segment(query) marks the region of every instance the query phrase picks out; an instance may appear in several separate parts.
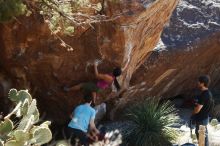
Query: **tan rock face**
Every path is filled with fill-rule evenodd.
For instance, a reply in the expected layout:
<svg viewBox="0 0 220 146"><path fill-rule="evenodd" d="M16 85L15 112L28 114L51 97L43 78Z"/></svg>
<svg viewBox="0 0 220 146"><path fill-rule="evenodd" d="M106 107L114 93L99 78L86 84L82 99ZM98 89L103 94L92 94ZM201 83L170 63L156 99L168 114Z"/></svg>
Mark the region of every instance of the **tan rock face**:
<svg viewBox="0 0 220 146"><path fill-rule="evenodd" d="M210 36L205 39L198 44L194 44L197 46L191 50L187 51L184 49L176 51L151 52L145 62L136 72L133 76L131 82L139 95L147 96L170 97L176 96L180 94L190 97L189 92L196 88L197 80L200 75L210 75L211 79L210 89L214 90L219 89L219 84L220 78L219 80L220 64L220 47L219 49L220 41L219 39L220 37L219 33L214 35ZM145 92L138 92L142 90ZM143 86L141 86L141 82Z"/></svg>
<svg viewBox="0 0 220 146"><path fill-rule="evenodd" d="M139 67L133 75L130 82L130 86L127 91L123 94L123 98L119 99L115 105L111 113L111 119L120 118L117 113L119 113L127 107L135 103L150 97L159 98L163 98L182 97L186 99L192 98L196 94L197 86L197 80L200 75L208 75L211 77L211 81L210 88L214 97L216 100L215 116L218 112L219 102L220 80L219 76L220 68L220 39L220 34L216 34L206 38L198 44L195 44L196 48L195 46L192 50L187 51L184 48L176 50L170 51L153 52L149 52L148 56L144 63Z"/></svg>
<svg viewBox="0 0 220 146"><path fill-rule="evenodd" d="M187 51L183 49L171 51L155 52L150 52L146 60L134 74L131 80L131 85L128 90L124 95L124 98L119 101L115 110L121 109L129 102L133 102L142 100L148 97L152 97L159 98L159 97L166 98L178 96L180 95L185 98L190 98L195 95L195 91L197 86L197 80L200 75L208 75L211 77L211 81L210 88L213 92L214 97L218 99L220 86L219 85L220 81L219 77L220 67L220 50L219 48L220 42L219 38L220 34L216 34L206 38L198 44L195 44L196 48L195 46L192 50Z"/></svg>
<svg viewBox="0 0 220 146"><path fill-rule="evenodd" d="M157 43L164 26L167 22L171 14L178 2L177 0L161 0L145 2L129 0L118 3L107 3L104 11L108 16L119 14L122 16L112 22L107 22L93 25L95 29L90 28L79 33L73 37L62 37L66 42L73 47L74 51L70 52L60 46L60 42L56 37L51 36L47 26L43 21L41 17L36 15L26 18L22 18L17 21L11 22L7 24L1 24L0 29L1 34L0 39L1 50L0 55L1 59L1 70L6 81L10 86L4 87L3 91L7 92L9 88L15 87L19 89L28 88L34 97L38 99L38 103L41 110L45 112L49 118L61 123L67 118L73 107L81 102L81 98L78 93L64 92L62 87L66 85L68 86L77 84L83 82L94 80L94 74L92 64L97 59L102 60L99 68L101 72L110 72L114 66L118 66L125 67L121 80L124 87L128 87L131 78L136 69L144 62L147 55L154 47ZM102 100L107 99L103 97Z"/></svg>

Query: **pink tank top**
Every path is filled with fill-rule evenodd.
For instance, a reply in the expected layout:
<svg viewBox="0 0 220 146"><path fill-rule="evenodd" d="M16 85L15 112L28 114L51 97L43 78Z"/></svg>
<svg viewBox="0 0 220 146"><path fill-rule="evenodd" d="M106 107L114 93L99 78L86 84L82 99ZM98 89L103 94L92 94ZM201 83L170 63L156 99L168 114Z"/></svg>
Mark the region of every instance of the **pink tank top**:
<svg viewBox="0 0 220 146"><path fill-rule="evenodd" d="M110 87L112 83L109 83L103 80L99 80L96 85L97 85L97 87L101 89L105 89ZM108 75L112 76L113 80L116 78L112 75L110 74Z"/></svg>

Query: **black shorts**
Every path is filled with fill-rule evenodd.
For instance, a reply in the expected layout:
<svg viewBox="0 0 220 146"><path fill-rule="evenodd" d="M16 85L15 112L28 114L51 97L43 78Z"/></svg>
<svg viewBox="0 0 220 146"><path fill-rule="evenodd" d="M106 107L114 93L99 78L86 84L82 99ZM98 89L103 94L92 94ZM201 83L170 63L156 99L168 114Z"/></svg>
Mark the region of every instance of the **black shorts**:
<svg viewBox="0 0 220 146"><path fill-rule="evenodd" d="M71 128L68 127L68 138L71 138L71 144L74 145L76 144L76 139L79 139L80 144L84 145L85 146L89 146L89 141L87 136L86 133L81 130L77 129Z"/></svg>
<svg viewBox="0 0 220 146"><path fill-rule="evenodd" d="M86 82L85 84L84 82L81 88L82 89L84 93L88 93L95 92L97 93L101 91L102 90L98 87L97 86L95 83L91 82Z"/></svg>

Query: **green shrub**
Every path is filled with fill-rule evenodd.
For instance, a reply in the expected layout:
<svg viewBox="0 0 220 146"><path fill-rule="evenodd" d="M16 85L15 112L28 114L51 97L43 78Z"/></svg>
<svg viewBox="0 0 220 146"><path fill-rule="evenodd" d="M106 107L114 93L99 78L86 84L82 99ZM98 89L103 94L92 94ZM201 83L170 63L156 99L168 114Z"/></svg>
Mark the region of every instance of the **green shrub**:
<svg viewBox="0 0 220 146"><path fill-rule="evenodd" d="M127 110L126 115L127 120L131 123L128 127L125 136L125 140L129 145L136 146L166 146L171 145L171 141L176 139L177 135L177 133L174 129L170 128L170 126L178 121L178 118L176 114L176 110L173 105L169 102L166 102L159 105L159 101L154 99L150 99L135 105L131 107Z"/></svg>
<svg viewBox="0 0 220 146"><path fill-rule="evenodd" d="M23 2L22 0L0 0L0 22L3 22L8 21L15 17L20 15L25 14L25 13L27 10L26 6Z"/></svg>
<svg viewBox="0 0 220 146"><path fill-rule="evenodd" d="M9 113L5 118L4 116L4 120L0 122L0 146L31 146L29 145L35 146L39 146L49 142L52 138L52 134L49 128L50 123L51 122L47 121L39 125L35 125L39 120L39 112L37 108L37 104L35 99L32 99L31 95L29 94L27 90L22 90L18 91L15 89L11 89L9 92L9 99L14 102L16 106L11 113ZM16 115L17 118L19 118L19 121L14 123L11 119L10 119L12 115Z"/></svg>

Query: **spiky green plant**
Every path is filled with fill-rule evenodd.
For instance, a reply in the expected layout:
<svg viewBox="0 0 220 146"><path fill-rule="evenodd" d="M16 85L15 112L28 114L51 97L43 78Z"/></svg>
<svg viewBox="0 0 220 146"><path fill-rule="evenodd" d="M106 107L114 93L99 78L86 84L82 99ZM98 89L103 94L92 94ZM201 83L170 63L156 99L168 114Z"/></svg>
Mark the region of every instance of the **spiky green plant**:
<svg viewBox="0 0 220 146"><path fill-rule="evenodd" d="M143 102L135 105L131 107L127 110L126 115L127 120L131 123L127 129L127 131L125 135L125 140L129 145L136 146L167 146L171 145L171 141L174 140L177 136L177 132L171 128L170 127L170 126L178 121L178 118L176 112L177 111L174 107L170 102L165 102L159 105L159 101L151 98L150 99Z"/></svg>

